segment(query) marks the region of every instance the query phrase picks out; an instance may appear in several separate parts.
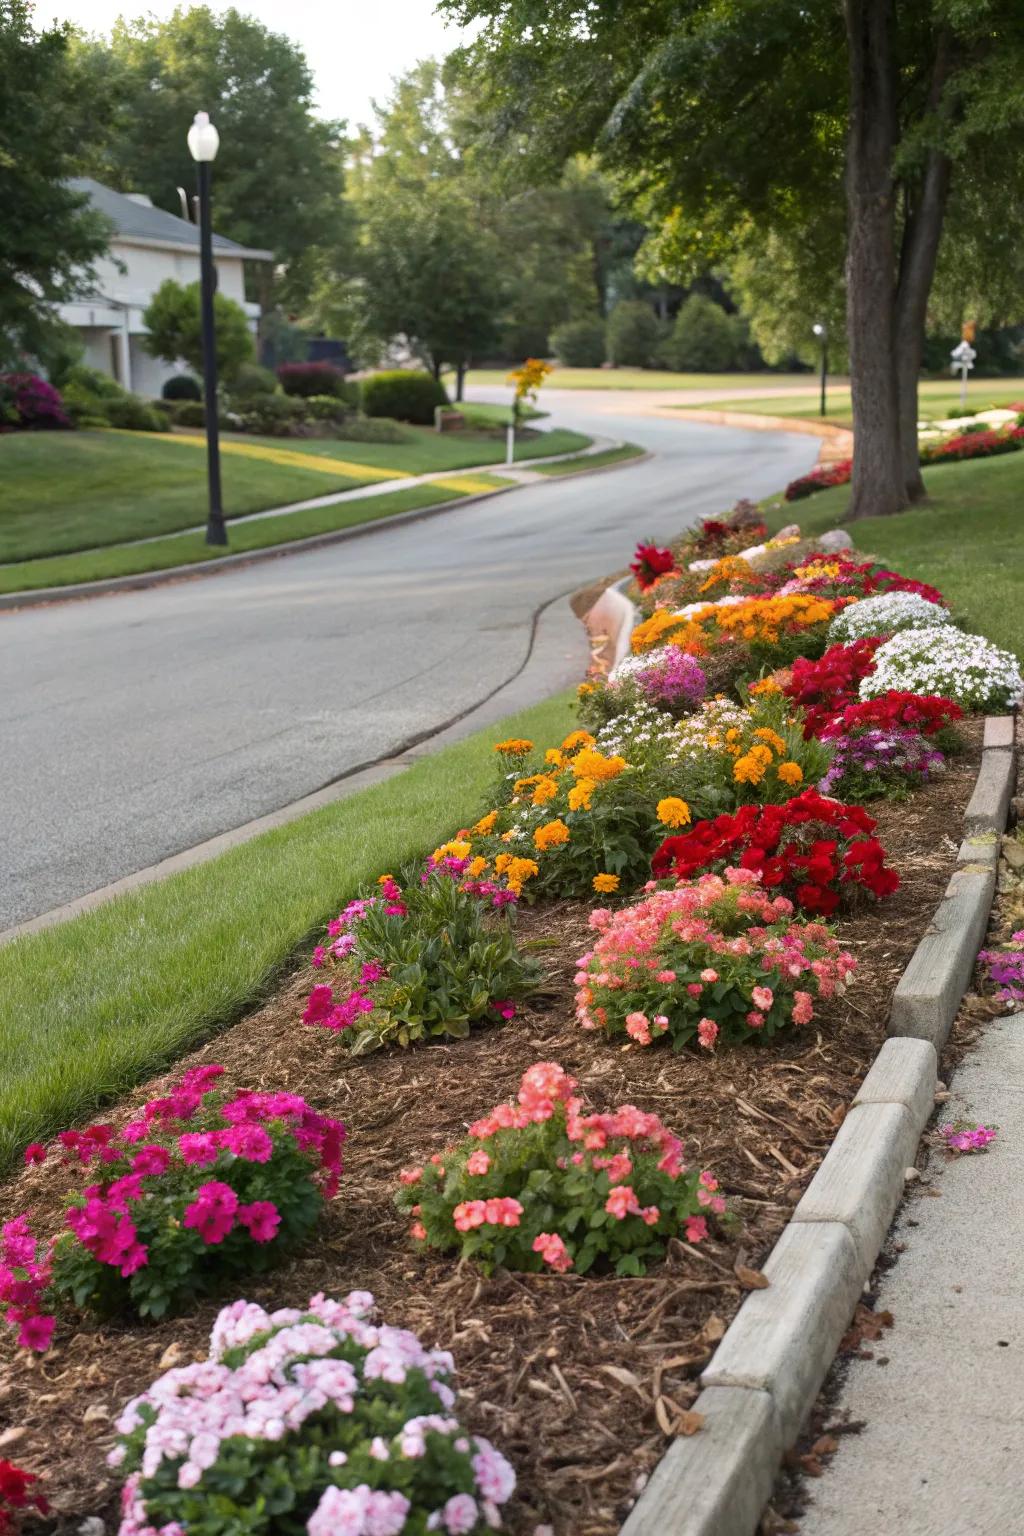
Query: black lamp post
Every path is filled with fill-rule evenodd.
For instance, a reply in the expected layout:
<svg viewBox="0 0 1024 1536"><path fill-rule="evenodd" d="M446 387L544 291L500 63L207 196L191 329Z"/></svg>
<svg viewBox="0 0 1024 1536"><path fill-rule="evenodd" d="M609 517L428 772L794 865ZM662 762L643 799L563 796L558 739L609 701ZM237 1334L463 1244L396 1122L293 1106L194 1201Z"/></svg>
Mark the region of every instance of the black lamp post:
<svg viewBox="0 0 1024 1536"><path fill-rule="evenodd" d="M813 332L819 339L821 343L820 403L820 416L825 417L827 413L826 400L826 387L828 363L828 336L827 325L822 321L813 325Z"/></svg>
<svg viewBox="0 0 1024 1536"><path fill-rule="evenodd" d="M228 542L221 497L214 299L216 275L213 259L210 201L211 166L219 146L219 135L206 112L198 112L188 133L188 148L197 165L200 236L201 280L201 309L204 373L204 389L208 482L208 518L206 539L207 545L226 546Z"/></svg>

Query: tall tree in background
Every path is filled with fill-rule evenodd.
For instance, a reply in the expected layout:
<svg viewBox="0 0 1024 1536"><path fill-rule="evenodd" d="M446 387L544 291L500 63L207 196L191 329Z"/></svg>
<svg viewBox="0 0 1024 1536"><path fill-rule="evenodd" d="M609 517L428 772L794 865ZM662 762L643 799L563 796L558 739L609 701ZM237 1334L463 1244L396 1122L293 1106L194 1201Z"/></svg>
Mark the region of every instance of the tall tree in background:
<svg viewBox="0 0 1024 1536"><path fill-rule="evenodd" d="M295 307L305 299L314 250L344 248L352 233L343 193L342 126L314 117L314 81L303 52L292 41L232 7L219 14L202 5L177 8L168 20L119 20L108 43L94 40L79 44L84 64L117 105L115 130L101 140L97 135L92 174L120 190L146 192L159 207L179 214L178 186L193 190L196 170L186 147L186 133L196 110L208 110L222 136L215 171L215 218L217 231L252 247L272 249L284 272L276 280L270 264L260 264L258 299L266 310L276 297Z"/></svg>
<svg viewBox="0 0 1024 1536"><path fill-rule="evenodd" d="M80 147L91 134L104 131L105 103L93 95L69 52L69 29L60 25L36 33L26 0L0 0L0 365L17 366L23 357L44 359L66 336L52 309L88 288L90 264L107 248L108 232L105 222L86 210L86 199L69 188L66 180L80 170Z"/></svg>
<svg viewBox="0 0 1024 1536"><path fill-rule="evenodd" d="M528 127L531 162L550 165L570 154L595 150L651 215L672 224L678 277L727 263L771 238L793 253L819 221L845 228L848 319L856 435L851 517L896 512L924 492L916 453L917 382L930 294L943 243L964 238L979 248L977 232L946 222L961 182L983 182L1003 224L1024 230L1024 203L1005 194L1021 175L1008 152L1009 135L1024 125L1024 9L988 0L846 0L845 12L825 0L784 7L762 0L441 0L441 7L462 24L482 20L485 28L466 56L491 95L493 141L522 144ZM1016 240L982 242L992 262L1014 263Z"/></svg>

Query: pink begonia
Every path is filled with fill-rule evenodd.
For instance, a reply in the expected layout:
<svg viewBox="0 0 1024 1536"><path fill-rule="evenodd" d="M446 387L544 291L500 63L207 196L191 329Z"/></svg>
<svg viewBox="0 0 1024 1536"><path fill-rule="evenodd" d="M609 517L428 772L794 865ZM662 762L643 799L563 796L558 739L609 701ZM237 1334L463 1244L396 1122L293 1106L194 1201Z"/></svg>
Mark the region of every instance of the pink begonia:
<svg viewBox="0 0 1024 1536"><path fill-rule="evenodd" d="M171 1152L166 1148L157 1144L147 1144L136 1152L132 1160L132 1169L134 1173L145 1177L158 1176L166 1171L171 1161Z"/></svg>
<svg viewBox="0 0 1024 1536"><path fill-rule="evenodd" d="M751 993L752 999L757 1009L766 1011L771 1008L774 998L773 990L766 986L754 986Z"/></svg>
<svg viewBox="0 0 1024 1536"><path fill-rule="evenodd" d="M215 1132L184 1132L178 1139L178 1147L184 1161L190 1165L201 1166L212 1164L219 1157L220 1148Z"/></svg>
<svg viewBox="0 0 1024 1536"><path fill-rule="evenodd" d="M473 1530L477 1522L479 1512L476 1500L467 1494L457 1494L450 1498L445 1504L442 1512L445 1530L452 1536L465 1536Z"/></svg>
<svg viewBox="0 0 1024 1536"><path fill-rule="evenodd" d="M641 1208L633 1188L628 1185L620 1185L611 1189L605 1203L604 1208L606 1212L621 1221L631 1214L638 1214Z"/></svg>
<svg viewBox="0 0 1024 1536"><path fill-rule="evenodd" d="M645 1015L641 1012L632 1012L626 1016L625 1027L629 1036L643 1046L651 1043L652 1037L648 1021Z"/></svg>
<svg viewBox="0 0 1024 1536"><path fill-rule="evenodd" d="M399 1177L399 1181L405 1185L412 1185L418 1183L422 1179L423 1169L421 1166L418 1166L400 1170Z"/></svg>
<svg viewBox="0 0 1024 1536"><path fill-rule="evenodd" d="M186 1207L182 1225L199 1232L205 1244L213 1245L221 1243L232 1229L239 1203L235 1191L228 1185L220 1181L208 1181L198 1188L196 1200Z"/></svg>
<svg viewBox="0 0 1024 1536"><path fill-rule="evenodd" d="M813 1000L810 993L797 989L794 993L794 1003L792 1011L793 1022L798 1025L809 1023L814 1016Z"/></svg>
<svg viewBox="0 0 1024 1536"><path fill-rule="evenodd" d="M567 1249L561 1236L556 1233L541 1233L534 1240L532 1247L533 1251L540 1254L544 1263L557 1272L565 1272L573 1266L573 1260Z"/></svg>
<svg viewBox="0 0 1024 1536"><path fill-rule="evenodd" d="M324 1491L316 1509L307 1522L308 1536L398 1536L403 1529L410 1506L409 1500L401 1493L372 1490L364 1483L353 1489L341 1489L331 1485Z"/></svg>
<svg viewBox="0 0 1024 1536"><path fill-rule="evenodd" d="M487 1152L481 1148L475 1150L467 1160L466 1169L469 1174L475 1176L486 1175L491 1165L491 1159Z"/></svg>
<svg viewBox="0 0 1024 1536"><path fill-rule="evenodd" d="M712 968L706 968L701 971L700 975L703 982L710 984L716 982L719 978L718 972Z"/></svg>
<svg viewBox="0 0 1024 1536"><path fill-rule="evenodd" d="M249 1204L239 1205L236 1212L239 1223L246 1227L254 1241L261 1243L272 1241L276 1235L281 1221L281 1215L273 1201L257 1201Z"/></svg>
<svg viewBox="0 0 1024 1536"><path fill-rule="evenodd" d="M714 1020L705 1017L699 1021L697 1030L699 1044L706 1049L713 1050L719 1033L719 1025Z"/></svg>
<svg viewBox="0 0 1024 1536"><path fill-rule="evenodd" d="M685 1236L689 1242L696 1243L706 1238L708 1234L707 1223L704 1216L689 1218L685 1225Z"/></svg>
<svg viewBox="0 0 1024 1536"><path fill-rule="evenodd" d="M263 1163L269 1161L273 1153L274 1147L272 1138L262 1126L248 1123L233 1126L218 1135L222 1147L245 1161Z"/></svg>

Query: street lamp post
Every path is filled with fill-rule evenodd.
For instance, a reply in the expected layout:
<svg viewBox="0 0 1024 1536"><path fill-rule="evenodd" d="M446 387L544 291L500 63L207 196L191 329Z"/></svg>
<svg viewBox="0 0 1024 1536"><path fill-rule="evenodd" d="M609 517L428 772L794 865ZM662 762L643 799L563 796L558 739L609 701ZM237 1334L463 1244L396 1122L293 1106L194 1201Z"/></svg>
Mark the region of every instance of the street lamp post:
<svg viewBox="0 0 1024 1536"><path fill-rule="evenodd" d="M228 541L222 506L220 468L214 299L216 275L213 259L210 201L211 166L219 146L219 135L206 112L197 112L187 137L189 151L197 164L200 236L202 341L203 345L205 422L207 442L208 510L206 541L208 545L226 546Z"/></svg>
<svg viewBox="0 0 1024 1536"><path fill-rule="evenodd" d="M825 417L827 413L826 396L828 360L828 335L827 326L824 322L814 323L813 332L819 339L821 343L820 398L820 417Z"/></svg>

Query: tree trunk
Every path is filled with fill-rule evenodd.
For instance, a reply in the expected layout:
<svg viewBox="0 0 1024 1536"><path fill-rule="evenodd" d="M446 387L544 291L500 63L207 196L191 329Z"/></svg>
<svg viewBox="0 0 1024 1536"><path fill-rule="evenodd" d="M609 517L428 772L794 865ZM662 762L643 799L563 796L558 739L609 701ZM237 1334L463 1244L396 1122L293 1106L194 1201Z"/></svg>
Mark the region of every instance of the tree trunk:
<svg viewBox="0 0 1024 1536"><path fill-rule="evenodd" d="M924 498L925 488L921 475L917 431L918 403L918 380L922 358L927 310L948 198L951 173L950 158L938 148L929 149L916 200L908 209L903 235L896 301L897 380L901 447L905 491L911 503ZM947 33L941 33L938 40L929 95L929 110L940 113L942 95L950 67L950 41Z"/></svg>
<svg viewBox="0 0 1024 1536"><path fill-rule="evenodd" d="M850 76L850 114L847 163L848 241L847 252L847 314L855 440L849 520L898 512L907 505L901 456L896 371L894 209L891 167L897 129L892 31L894 18L893 0L845 0Z"/></svg>

